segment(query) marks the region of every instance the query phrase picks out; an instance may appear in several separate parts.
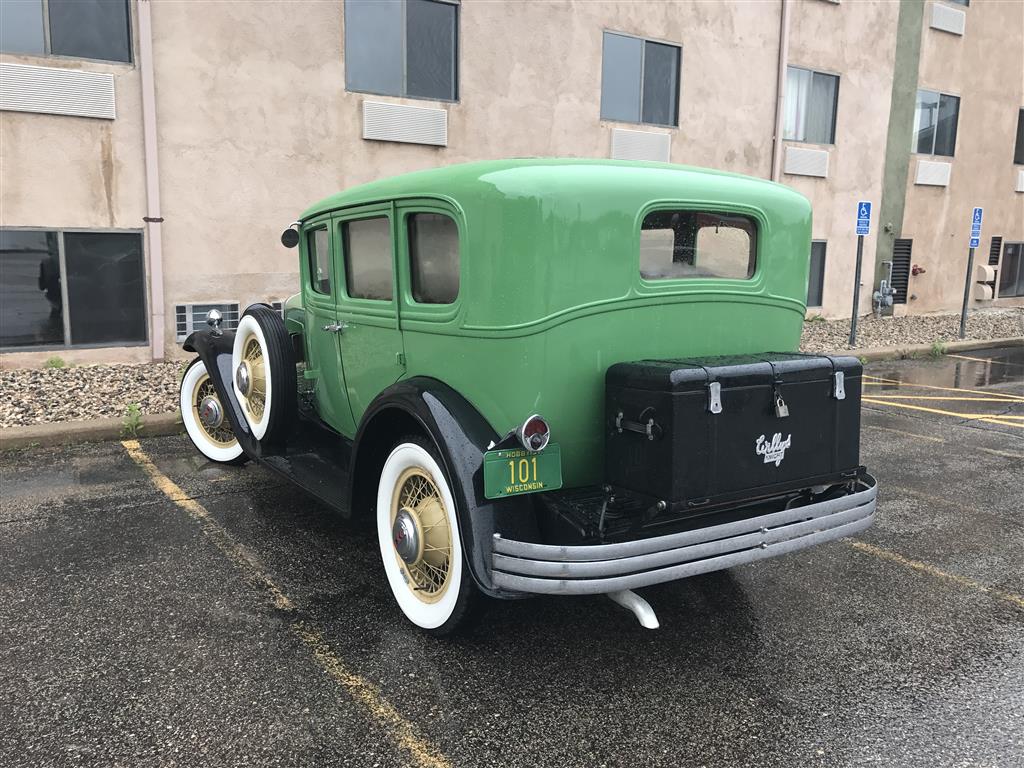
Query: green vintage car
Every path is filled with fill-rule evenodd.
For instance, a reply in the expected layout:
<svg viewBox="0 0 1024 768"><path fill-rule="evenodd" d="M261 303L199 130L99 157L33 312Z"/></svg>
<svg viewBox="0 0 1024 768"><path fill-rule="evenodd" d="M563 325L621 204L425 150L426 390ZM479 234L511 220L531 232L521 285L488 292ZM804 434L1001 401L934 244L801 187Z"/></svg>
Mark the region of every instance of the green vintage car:
<svg viewBox="0 0 1024 768"><path fill-rule="evenodd" d="M191 335L183 347L198 354L182 382L181 405L189 435L206 458L220 462L255 461L287 477L345 517L376 524L385 575L403 615L423 629L443 634L461 626L480 596L515 599L534 594L608 594L650 628L658 624L652 608L632 589L762 559L861 531L874 519L876 483L859 463L860 364L855 358L798 355L808 276L811 212L808 200L783 186L738 175L664 164L595 160L525 159L471 163L403 175L350 189L314 204L281 237L286 246L298 246L301 286L279 314L266 305L250 306L232 331L213 313L209 329Z"/></svg>

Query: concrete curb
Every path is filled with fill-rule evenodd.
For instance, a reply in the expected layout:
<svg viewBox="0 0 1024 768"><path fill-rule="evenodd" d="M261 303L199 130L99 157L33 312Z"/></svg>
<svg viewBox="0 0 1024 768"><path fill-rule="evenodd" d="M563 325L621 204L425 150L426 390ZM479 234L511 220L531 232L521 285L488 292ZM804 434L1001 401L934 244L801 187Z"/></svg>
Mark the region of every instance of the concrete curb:
<svg viewBox="0 0 1024 768"><path fill-rule="evenodd" d="M123 420L118 418L103 418L90 420L49 423L0 429L0 450L5 451L34 447L44 447L77 443L107 441L122 438ZM171 413L144 415L138 436L143 438L183 433L184 428L179 411Z"/></svg>
<svg viewBox="0 0 1024 768"><path fill-rule="evenodd" d="M932 349L932 344L919 344L900 347L887 347L843 350L833 353L839 355L850 355L859 357L869 362L928 357ZM949 354L993 347L1024 346L1024 337L1012 337L1003 339L971 340L944 342L944 353Z"/></svg>
<svg viewBox="0 0 1024 768"><path fill-rule="evenodd" d="M122 438L122 420L115 418L49 423L20 427L11 427L0 429L0 450L6 451L32 447L43 447L76 443L114 440ZM857 356L869 362L927 357L932 349L930 343L897 347L839 350L833 354ZM171 413L144 416L139 437L151 437L179 434L185 431L178 411ZM959 341L945 343L945 353L955 353L991 347L1024 346L1024 336L998 339Z"/></svg>

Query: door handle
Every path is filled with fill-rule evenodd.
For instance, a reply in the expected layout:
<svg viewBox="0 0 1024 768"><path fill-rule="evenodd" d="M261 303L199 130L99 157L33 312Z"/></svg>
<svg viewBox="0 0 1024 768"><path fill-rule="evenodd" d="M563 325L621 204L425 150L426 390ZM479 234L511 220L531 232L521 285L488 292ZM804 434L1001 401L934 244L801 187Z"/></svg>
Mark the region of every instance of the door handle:
<svg viewBox="0 0 1024 768"><path fill-rule="evenodd" d="M339 333L343 333L348 327L348 323L344 322L339 323L334 323L328 324L323 326L323 330L328 332Z"/></svg>

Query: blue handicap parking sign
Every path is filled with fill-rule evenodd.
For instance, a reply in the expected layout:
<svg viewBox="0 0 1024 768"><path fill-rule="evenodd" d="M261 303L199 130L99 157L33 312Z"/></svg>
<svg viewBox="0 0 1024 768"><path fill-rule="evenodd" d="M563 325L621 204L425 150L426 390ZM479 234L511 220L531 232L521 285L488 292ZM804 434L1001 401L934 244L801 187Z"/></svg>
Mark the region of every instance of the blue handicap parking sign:
<svg viewBox="0 0 1024 768"><path fill-rule="evenodd" d="M857 203L856 235L865 235L869 234L870 228L870 220L872 203L868 201L861 201Z"/></svg>
<svg viewBox="0 0 1024 768"><path fill-rule="evenodd" d="M969 246L971 248L978 248L980 244L980 236L971 236Z"/></svg>
<svg viewBox="0 0 1024 768"><path fill-rule="evenodd" d="M977 226L979 229L981 225L983 217L983 207L975 207L973 210L972 221L972 225Z"/></svg>
<svg viewBox="0 0 1024 768"><path fill-rule="evenodd" d="M972 212L971 233L969 245L970 249L979 247L983 218L983 207L974 207Z"/></svg>

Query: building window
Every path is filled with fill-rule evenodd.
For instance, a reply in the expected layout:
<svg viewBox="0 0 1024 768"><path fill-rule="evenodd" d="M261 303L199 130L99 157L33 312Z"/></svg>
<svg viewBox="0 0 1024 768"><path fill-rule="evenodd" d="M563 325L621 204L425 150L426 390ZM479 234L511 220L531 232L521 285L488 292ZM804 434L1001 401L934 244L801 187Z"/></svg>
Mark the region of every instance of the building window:
<svg viewBox="0 0 1024 768"><path fill-rule="evenodd" d="M143 248L141 234L116 232L78 232L2 229L0 233L0 348L133 344L147 342Z"/></svg>
<svg viewBox="0 0 1024 768"><path fill-rule="evenodd" d="M346 0L344 9L346 86L347 90L394 96L453 101L458 98L458 5L444 0Z"/></svg>
<svg viewBox="0 0 1024 768"><path fill-rule="evenodd" d="M1015 243L1005 243L1003 249L1002 263L999 272L999 298L1014 297L1024 297L1024 243L1017 242Z"/></svg>
<svg viewBox="0 0 1024 768"><path fill-rule="evenodd" d="M127 0L1 0L0 5L0 52L61 56L119 62L131 62L131 27Z"/></svg>
<svg viewBox="0 0 1024 768"><path fill-rule="evenodd" d="M712 212L677 210L659 210L647 214L643 220L640 235L640 274L643 279L715 278L748 279L753 276L756 258L756 224L750 217Z"/></svg>
<svg viewBox="0 0 1024 768"><path fill-rule="evenodd" d="M606 31L603 36L602 87L600 115L602 119L667 126L678 126L678 99L681 47Z"/></svg>
<svg viewBox="0 0 1024 768"><path fill-rule="evenodd" d="M808 285L807 302L807 307L821 307L823 302L823 294L826 252L826 241L813 241L811 245L809 279Z"/></svg>
<svg viewBox="0 0 1024 768"><path fill-rule="evenodd" d="M407 217L408 247L410 265L412 297L415 302L423 304L451 304L456 300L459 290L459 234L456 222L447 215L436 213L416 213Z"/></svg>
<svg viewBox="0 0 1024 768"><path fill-rule="evenodd" d="M969 6L971 0L946 0L947 2L964 6Z"/></svg>
<svg viewBox="0 0 1024 768"><path fill-rule="evenodd" d="M950 157L954 156L958 121L959 97L926 90L918 90L917 97L915 119L914 149L915 153Z"/></svg>
<svg viewBox="0 0 1024 768"><path fill-rule="evenodd" d="M785 107L784 140L821 144L834 144L839 82L838 76L790 66L787 71Z"/></svg>
<svg viewBox="0 0 1024 768"><path fill-rule="evenodd" d="M1024 164L1024 108L1021 108L1018 113L1018 121L1017 126L1014 159L1014 164Z"/></svg>
<svg viewBox="0 0 1024 768"><path fill-rule="evenodd" d="M386 217L376 217L349 221L342 223L342 232L348 296L352 298L390 301L393 296L393 268L390 220Z"/></svg>

